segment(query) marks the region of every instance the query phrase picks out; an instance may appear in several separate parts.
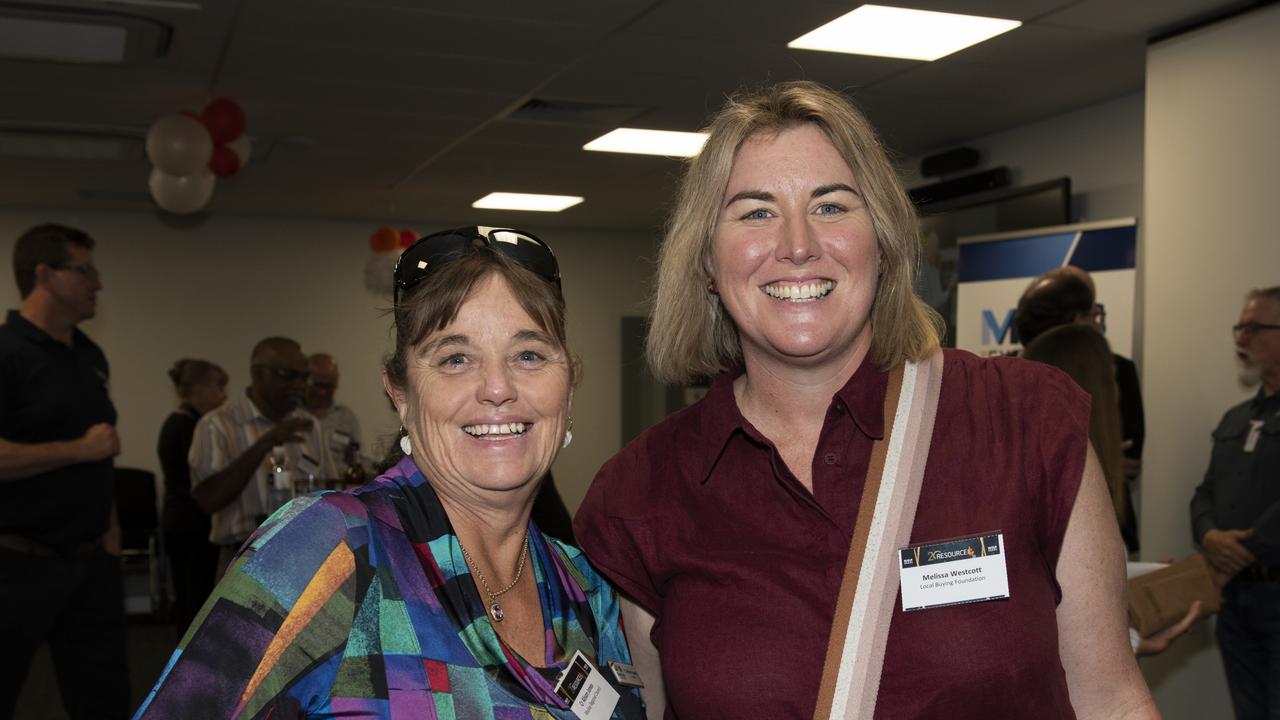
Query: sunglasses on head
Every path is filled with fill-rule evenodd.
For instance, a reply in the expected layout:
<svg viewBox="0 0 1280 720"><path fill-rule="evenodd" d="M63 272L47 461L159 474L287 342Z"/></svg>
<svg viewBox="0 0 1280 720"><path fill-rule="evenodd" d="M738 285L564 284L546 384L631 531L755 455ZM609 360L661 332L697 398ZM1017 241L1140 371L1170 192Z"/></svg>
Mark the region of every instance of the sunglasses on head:
<svg viewBox="0 0 1280 720"><path fill-rule="evenodd" d="M479 245L485 246L560 287L561 283L558 264L550 247L531 233L515 229L473 226L442 231L425 236L402 253L394 269L394 302L398 303L400 294L408 291L442 266L471 252Z"/></svg>

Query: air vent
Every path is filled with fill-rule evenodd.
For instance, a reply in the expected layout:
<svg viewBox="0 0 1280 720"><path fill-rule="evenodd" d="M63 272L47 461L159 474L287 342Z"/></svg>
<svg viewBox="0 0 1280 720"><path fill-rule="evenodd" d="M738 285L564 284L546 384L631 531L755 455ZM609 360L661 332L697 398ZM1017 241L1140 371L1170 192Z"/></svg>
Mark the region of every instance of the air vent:
<svg viewBox="0 0 1280 720"><path fill-rule="evenodd" d="M112 133L86 133L40 130L12 130L0 128L0 156L5 156L65 160L97 160L110 161L127 160L143 156L142 141L137 137Z"/></svg>
<svg viewBox="0 0 1280 720"><path fill-rule="evenodd" d="M651 109L645 106L568 101L533 98L506 117L507 120L544 123L615 126L623 126Z"/></svg>

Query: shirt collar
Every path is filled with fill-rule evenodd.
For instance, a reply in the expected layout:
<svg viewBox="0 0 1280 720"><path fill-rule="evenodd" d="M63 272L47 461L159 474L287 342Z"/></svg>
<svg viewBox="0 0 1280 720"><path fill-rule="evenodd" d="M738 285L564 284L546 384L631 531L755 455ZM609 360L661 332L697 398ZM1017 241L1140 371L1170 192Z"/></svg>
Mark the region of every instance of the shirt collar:
<svg viewBox="0 0 1280 720"><path fill-rule="evenodd" d="M707 481L732 437L740 432L762 447L771 444L742 415L737 405L733 387L733 381L745 371L739 364L717 376L707 394L700 403L702 412L699 429L698 442L688 444L691 452L683 458L694 471L694 475L701 484ZM846 383L833 397L828 406L828 412L848 413L858 430L873 441L884 437L884 405L889 375L876 366L870 351L867 357Z"/></svg>
<svg viewBox="0 0 1280 720"><path fill-rule="evenodd" d="M1269 412L1280 412L1280 392L1273 393L1271 396L1266 396L1261 386L1253 398L1251 407L1255 416Z"/></svg>
<svg viewBox="0 0 1280 720"><path fill-rule="evenodd" d="M34 343L54 343L63 347L67 346L55 339L41 328L21 315L20 310L10 309L6 318L7 324L11 325L22 335ZM79 347L87 337L76 327L72 328L72 347Z"/></svg>

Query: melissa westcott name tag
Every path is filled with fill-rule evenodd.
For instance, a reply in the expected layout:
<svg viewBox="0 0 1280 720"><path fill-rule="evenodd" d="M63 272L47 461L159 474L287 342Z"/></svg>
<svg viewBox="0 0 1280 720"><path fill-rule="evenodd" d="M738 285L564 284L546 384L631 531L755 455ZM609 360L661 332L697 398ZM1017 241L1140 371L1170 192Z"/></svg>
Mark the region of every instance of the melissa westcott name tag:
<svg viewBox="0 0 1280 720"><path fill-rule="evenodd" d="M570 707L575 716L583 720L610 720L621 696L608 682L598 669L578 650L574 655L560 677L555 687L555 691Z"/></svg>
<svg viewBox="0 0 1280 720"><path fill-rule="evenodd" d="M901 592L904 612L1008 598L1009 594L1003 535L999 530L975 536L905 547L899 550Z"/></svg>

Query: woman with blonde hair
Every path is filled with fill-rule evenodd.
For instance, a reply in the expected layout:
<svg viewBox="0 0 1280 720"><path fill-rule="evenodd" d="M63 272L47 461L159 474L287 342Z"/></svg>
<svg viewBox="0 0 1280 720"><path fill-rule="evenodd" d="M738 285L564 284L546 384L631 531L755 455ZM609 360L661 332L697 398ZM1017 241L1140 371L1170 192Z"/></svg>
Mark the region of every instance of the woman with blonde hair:
<svg viewBox="0 0 1280 720"><path fill-rule="evenodd" d="M183 635L214 586L217 574L218 547L209 542L210 518L197 505L191 495L191 483L188 457L196 425L201 416L222 404L226 399L227 373L220 367L206 359L179 359L167 372L179 400L179 407L167 417L160 430L157 446L164 482L162 522L165 552L168 556L175 597L174 621L178 639Z"/></svg>
<svg viewBox="0 0 1280 720"><path fill-rule="evenodd" d="M1039 364L939 350L940 319L912 291L920 250L914 211L871 125L844 97L812 82L787 82L736 95L711 120L705 149L688 166L663 245L647 352L654 373L669 383L715 377L706 397L642 434L601 468L576 517L575 534L592 560L628 597L623 612L651 717L885 717L1152 717L1156 712L1126 642L1122 554L1102 474L1087 445L1088 399L1063 374Z"/></svg>

